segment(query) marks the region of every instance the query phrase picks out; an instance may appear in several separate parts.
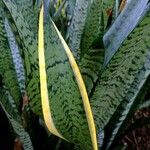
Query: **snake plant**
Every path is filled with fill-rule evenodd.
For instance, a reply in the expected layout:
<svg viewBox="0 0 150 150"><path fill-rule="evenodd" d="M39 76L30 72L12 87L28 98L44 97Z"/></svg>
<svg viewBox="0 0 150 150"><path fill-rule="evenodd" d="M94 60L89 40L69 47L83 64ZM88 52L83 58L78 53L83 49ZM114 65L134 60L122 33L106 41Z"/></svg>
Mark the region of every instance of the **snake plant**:
<svg viewBox="0 0 150 150"><path fill-rule="evenodd" d="M75 144L75 149L86 150L110 149L113 145L113 142L119 138L126 124L133 114L139 107L148 85L150 72L150 4L149 0L112 1L106 0L69 0L65 1L57 0L1 0L0 3L0 91L0 105L4 110L15 132L19 136L25 150L34 149L31 136L26 130L26 121L23 115L25 111L30 111L37 115L44 121L45 127L51 133L68 142ZM32 123L32 120L27 121Z"/></svg>

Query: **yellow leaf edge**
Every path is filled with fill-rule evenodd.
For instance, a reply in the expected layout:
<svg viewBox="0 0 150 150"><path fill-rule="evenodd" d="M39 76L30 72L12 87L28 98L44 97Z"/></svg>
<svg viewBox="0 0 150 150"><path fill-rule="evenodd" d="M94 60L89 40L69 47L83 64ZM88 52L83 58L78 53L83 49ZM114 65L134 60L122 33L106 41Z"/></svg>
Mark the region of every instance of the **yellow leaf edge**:
<svg viewBox="0 0 150 150"><path fill-rule="evenodd" d="M44 18L43 20L44 16L44 10L43 5L40 11L39 22L38 40L38 50L39 64L40 80L40 87L41 99L43 115L45 123L49 131L53 134L61 138L66 140L57 130L54 124L51 113L51 109L49 103L49 99L47 85L47 80L45 64L44 47Z"/></svg>
<svg viewBox="0 0 150 150"><path fill-rule="evenodd" d="M54 26L57 33L61 41L66 53L68 58L73 71L79 88L80 92L82 98L85 111L86 115L89 128L91 139L93 147L94 150L98 150L97 141L96 130L93 116L91 107L90 105L88 96L86 88L81 74L78 66L71 51L63 38L61 34L58 30L56 26L52 20L53 26Z"/></svg>

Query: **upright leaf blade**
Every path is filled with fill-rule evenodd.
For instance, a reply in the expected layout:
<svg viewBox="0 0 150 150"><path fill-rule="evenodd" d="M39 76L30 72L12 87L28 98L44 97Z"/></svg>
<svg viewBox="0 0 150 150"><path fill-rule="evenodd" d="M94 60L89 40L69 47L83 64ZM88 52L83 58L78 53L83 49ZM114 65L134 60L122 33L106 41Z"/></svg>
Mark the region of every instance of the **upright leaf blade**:
<svg viewBox="0 0 150 150"><path fill-rule="evenodd" d="M40 7L37 6L39 5L35 5L34 7L33 2L32 0L24 0L26 1L22 0L14 0L16 3L18 9L21 13L29 25L32 31L34 31L34 34L37 34L38 30L38 18Z"/></svg>
<svg viewBox="0 0 150 150"><path fill-rule="evenodd" d="M29 98L29 103L34 113L38 114L41 116L42 116L42 112L40 100L39 80L38 63L38 54L36 50L37 50L37 40L35 36L30 27L25 19L22 15L17 6L15 2L8 1L6 0L2 0L4 1L0 1L0 3L2 7L5 11L5 13L8 19L12 30L15 34L15 38L20 50L21 50L21 54L24 60L25 65L25 69L27 94Z"/></svg>
<svg viewBox="0 0 150 150"><path fill-rule="evenodd" d="M64 138L57 130L54 124L51 113L51 109L49 103L48 93L47 84L47 80L45 67L45 63L44 48L44 26L43 28L44 24L44 10L42 9L44 9L42 6L40 13L39 21L38 44L39 61L39 65L40 79L40 85L41 95L41 99L43 114L45 122L47 126L50 131L50 132L59 137L64 139Z"/></svg>
<svg viewBox="0 0 150 150"><path fill-rule="evenodd" d="M79 51L81 39L81 37L83 33L85 23L87 15L88 10L90 6L91 1L89 0L76 0L76 6L75 4L74 14L70 25L68 29L68 44L71 50L72 50L75 57L75 58L79 58Z"/></svg>
<svg viewBox="0 0 150 150"><path fill-rule="evenodd" d="M47 16L44 22L44 37L45 49L44 47L45 53L45 69L47 76L47 85L48 91L49 105L51 109L52 118L56 128L63 137L71 142L75 143L81 147L88 149L92 148L91 147L93 141L93 148L97 150L96 134L95 130L94 123L86 91L80 72L71 52L68 47L60 33L51 19ZM73 78L74 78L75 76L75 82Z"/></svg>
<svg viewBox="0 0 150 150"><path fill-rule="evenodd" d="M72 18L74 12L76 1L77 0L68 0L67 4L68 2L67 9L67 14Z"/></svg>
<svg viewBox="0 0 150 150"><path fill-rule="evenodd" d="M79 63L84 80L89 94L91 94L91 90L92 90L97 80L100 75L101 68L104 60L104 51L102 39L104 33L104 29L106 28L108 21L109 16L107 13L107 11L113 7L113 1L108 1L94 0L91 5L88 12L84 29L83 33L80 47L81 49L80 58L81 56L81 62L79 62Z"/></svg>
<svg viewBox="0 0 150 150"><path fill-rule="evenodd" d="M102 33L103 35L103 30L102 13L102 4L101 0L94 0L89 9L89 11L88 11L86 20L84 30L82 36L81 44L80 48L81 46L81 51L80 55L82 55L79 57L82 57L91 47L94 41L99 38L99 44L101 40L101 38L100 40Z"/></svg>
<svg viewBox="0 0 150 150"><path fill-rule="evenodd" d="M21 91L22 95L24 95L26 91L25 90L25 72L22 59L19 51L19 47L17 43L16 42L15 37L10 27L9 23L7 19L5 19L5 26L7 34L9 45L9 46L11 50L13 61L14 64L17 77L19 86Z"/></svg>
<svg viewBox="0 0 150 150"><path fill-rule="evenodd" d="M90 95L93 88L100 74L100 71L103 63L104 57L104 50L103 48L99 49L101 48L97 49L90 49L86 54L85 53L83 58L82 58L80 63L79 64L81 72L82 75L87 89L89 95Z"/></svg>
<svg viewBox="0 0 150 150"><path fill-rule="evenodd" d="M115 122L115 125L113 126L113 124L111 125L114 127L113 129L111 132L111 135L109 141L106 145L107 148L105 149L108 149L112 147L112 144L114 144L114 140L116 141L117 139L125 128L126 126L126 125L133 115L135 111L138 107L138 105L141 99L139 98L138 98L141 92L143 92L142 89L146 87L143 87L148 85L145 85L148 78L150 74L150 54L149 52L147 59L146 58L145 63L142 68L138 73L135 78L134 81L124 99L121 104L121 105L117 111L115 112L114 117L115 117L113 122ZM110 133L109 134L110 136Z"/></svg>
<svg viewBox="0 0 150 150"><path fill-rule="evenodd" d="M14 99L18 109L22 108L21 107L21 95L18 82L17 80L17 76L15 70L13 61L11 52L8 41L7 37L4 23L5 21L4 17L2 17L3 13L2 9L0 7L0 76L2 77L2 81L9 90L13 98Z"/></svg>
<svg viewBox="0 0 150 150"><path fill-rule="evenodd" d="M97 84L94 94L91 98L91 104L94 114L98 130L103 129L106 124L107 124L109 120L116 110L119 105L123 100L126 96L126 95L129 91L138 73L142 68L145 63L145 62L150 51L150 47L149 40L150 42L149 31L149 23L150 19L145 19L144 19L135 30L131 34L128 39L124 42L122 46L114 56L112 60L110 62L107 67L102 74L101 78ZM148 17L149 18L149 14Z"/></svg>
<svg viewBox="0 0 150 150"><path fill-rule="evenodd" d="M131 1L128 3L127 4L125 8L118 17L110 28L106 33L104 36L103 41L104 39L104 45L107 51L106 52L105 56L104 67L106 66L113 56L117 51L120 46L125 39L135 27L139 21L143 16L146 12L148 7L149 7L148 2L148 0L138 0L136 1Z"/></svg>
<svg viewBox="0 0 150 150"><path fill-rule="evenodd" d="M86 116L89 129L92 143L93 149L96 150L98 149L97 145L96 132L93 116L90 105L88 96L83 80L79 69L76 62L75 61L75 60L72 53L71 52L69 48L65 42L65 41L61 35L56 27L57 26L54 26L63 45L65 49L65 51L67 55L71 66L74 73L74 75L76 79L80 92L83 102L83 104Z"/></svg>

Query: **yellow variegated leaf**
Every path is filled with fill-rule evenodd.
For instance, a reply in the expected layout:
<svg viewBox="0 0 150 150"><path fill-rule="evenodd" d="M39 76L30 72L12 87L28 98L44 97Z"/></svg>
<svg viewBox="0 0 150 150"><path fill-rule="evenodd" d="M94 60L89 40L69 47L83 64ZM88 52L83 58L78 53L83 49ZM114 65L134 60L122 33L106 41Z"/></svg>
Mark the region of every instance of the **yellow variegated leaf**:
<svg viewBox="0 0 150 150"><path fill-rule="evenodd" d="M69 48L55 25L48 16L44 21L44 13L42 8L40 13L39 32L39 39L38 43L39 47L39 62L40 78L41 94L43 114L47 125L50 131L54 134L76 144L85 149L90 149L93 147L94 150L97 150L97 143L95 126L91 109L86 89L81 75L79 69L71 52ZM71 91L69 90L75 88L75 89ZM74 75L75 81L73 78ZM60 56L60 52L62 53Z"/></svg>

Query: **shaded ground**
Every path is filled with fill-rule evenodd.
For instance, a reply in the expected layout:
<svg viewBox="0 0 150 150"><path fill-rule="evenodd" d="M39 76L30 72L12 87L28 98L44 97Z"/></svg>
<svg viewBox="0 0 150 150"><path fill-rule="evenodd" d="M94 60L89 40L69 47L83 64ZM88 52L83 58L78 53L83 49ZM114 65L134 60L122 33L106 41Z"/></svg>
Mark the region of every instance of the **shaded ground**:
<svg viewBox="0 0 150 150"><path fill-rule="evenodd" d="M135 114L133 120L132 118L132 123L133 123L130 128L131 131L127 134L124 137L120 142L122 144L126 145L127 147L127 149L142 150L150 150L150 109L146 108L144 109L140 110L142 111L137 111ZM135 130L131 130L134 128L136 127L136 129ZM142 125L145 124L144 126Z"/></svg>
<svg viewBox="0 0 150 150"><path fill-rule="evenodd" d="M150 150L150 109L146 108L148 109L143 109L135 113L135 114L131 122L131 124L127 132L127 134L125 134L123 139L119 141L119 144L124 145L126 150ZM47 135L43 129L38 125L38 122L35 117L34 123L35 121L35 125L34 129L36 134L36 139L34 139L34 142L35 150L48 150L49 148L53 150L71 150L73 149L73 145L65 143L54 136L47 137ZM10 127L9 123L4 113L0 107L0 150L22 150L22 148L13 133L13 132ZM144 123L144 127L143 125Z"/></svg>

